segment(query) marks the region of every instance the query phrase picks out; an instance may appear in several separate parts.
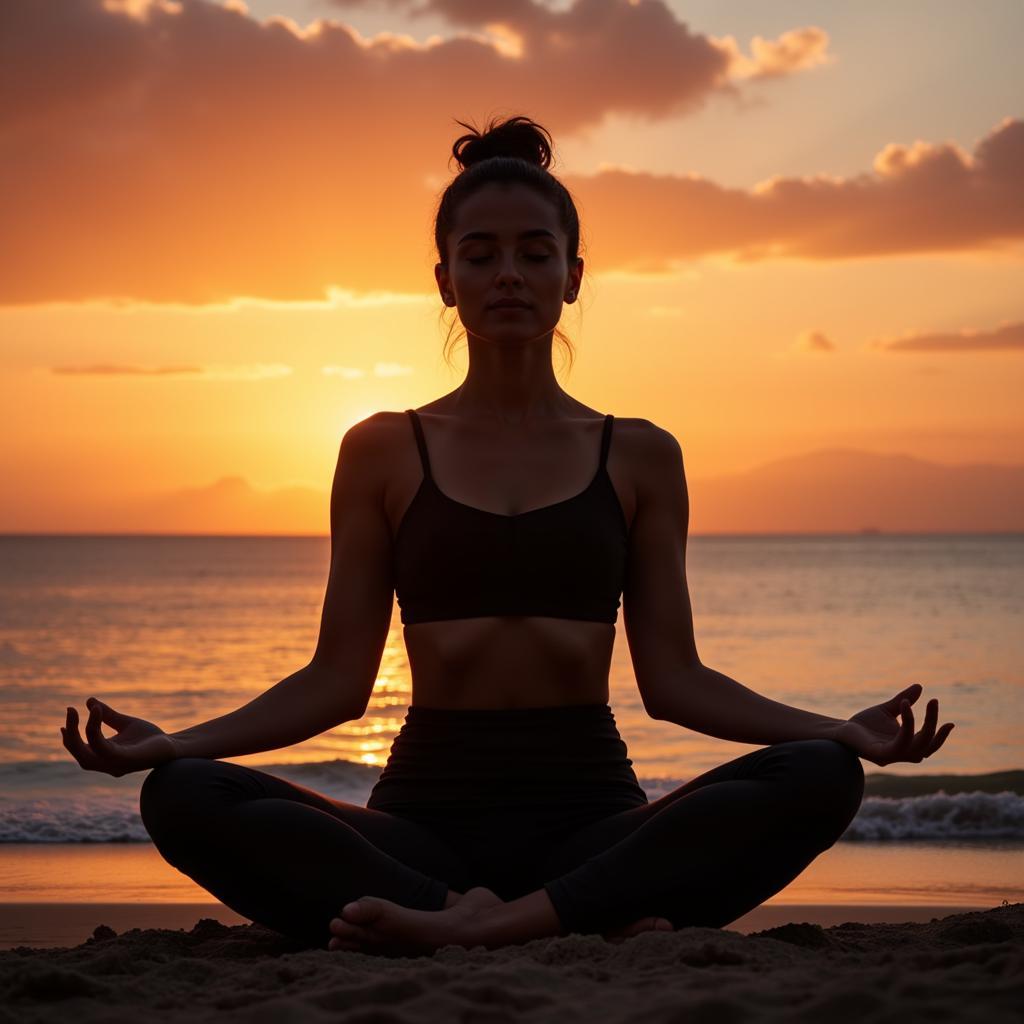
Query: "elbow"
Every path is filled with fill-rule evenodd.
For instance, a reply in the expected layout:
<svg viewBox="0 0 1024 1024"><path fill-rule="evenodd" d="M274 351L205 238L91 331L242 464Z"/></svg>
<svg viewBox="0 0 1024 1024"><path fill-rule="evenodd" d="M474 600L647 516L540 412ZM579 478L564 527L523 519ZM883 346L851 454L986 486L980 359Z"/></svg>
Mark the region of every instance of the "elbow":
<svg viewBox="0 0 1024 1024"><path fill-rule="evenodd" d="M706 671L705 666L698 662L687 666L673 678L671 684L655 688L652 692L643 694L644 708L649 717L655 720L679 723L684 716L684 707L695 687L700 685L702 673Z"/></svg>
<svg viewBox="0 0 1024 1024"><path fill-rule="evenodd" d="M328 720L327 728L333 728L345 722L362 719L368 706L372 685L352 685L341 671L314 658L301 672L312 679L313 696L309 703L311 710L319 719L321 729L324 720Z"/></svg>
<svg viewBox="0 0 1024 1024"><path fill-rule="evenodd" d="M642 701L644 709L649 718L656 720L667 720L666 707L667 700L663 697L656 700L652 696L642 695Z"/></svg>
<svg viewBox="0 0 1024 1024"><path fill-rule="evenodd" d="M661 705L655 705L650 699L643 699L643 706L646 713L651 720L665 720L665 716L662 711Z"/></svg>
<svg viewBox="0 0 1024 1024"><path fill-rule="evenodd" d="M347 706L341 709L340 714L336 725L340 725L346 722L361 720L367 710L365 705L359 709L353 706Z"/></svg>

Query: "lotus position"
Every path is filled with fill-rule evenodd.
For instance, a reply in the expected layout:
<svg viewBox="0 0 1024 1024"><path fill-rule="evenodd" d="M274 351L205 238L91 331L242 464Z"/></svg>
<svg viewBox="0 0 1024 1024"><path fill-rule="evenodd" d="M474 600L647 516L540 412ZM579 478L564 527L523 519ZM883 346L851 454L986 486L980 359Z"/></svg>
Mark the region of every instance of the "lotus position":
<svg viewBox="0 0 1024 1024"><path fill-rule="evenodd" d="M465 327L469 369L460 387L416 409L377 412L352 426L341 440L330 503L331 557L318 641L309 663L234 712L172 734L91 697L82 738L76 709L69 707L63 743L83 768L117 775L149 769L141 790L140 816L162 857L239 914L314 947L389 955L425 955L447 944L493 947L571 933L597 934L617 943L644 930L726 926L787 886L846 830L863 798L862 758L878 765L921 761L941 747L953 724L937 727L938 701L929 700L918 732L912 707L923 691L918 683L861 712L834 718L771 700L701 662L695 643L685 568L688 498L680 445L672 434L647 419L605 415L571 396L555 379L551 348L564 305L577 302L584 274L574 199L550 170L551 136L530 118L514 117L459 137L451 149L460 166L436 207L436 278L440 297ZM225 759L289 746L364 716L374 688L397 596L411 673L411 705L364 807ZM651 718L755 748L651 802L640 787L609 703L609 669L620 603L640 702Z"/></svg>

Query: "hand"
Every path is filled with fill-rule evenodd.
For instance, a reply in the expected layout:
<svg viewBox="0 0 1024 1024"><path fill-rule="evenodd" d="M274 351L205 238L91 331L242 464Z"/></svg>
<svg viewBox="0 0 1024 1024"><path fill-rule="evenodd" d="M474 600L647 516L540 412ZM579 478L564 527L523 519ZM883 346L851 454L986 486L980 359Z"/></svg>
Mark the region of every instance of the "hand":
<svg viewBox="0 0 1024 1024"><path fill-rule="evenodd" d="M914 719L911 706L920 696L923 690L920 684L913 684L886 702L866 709L853 716L839 728L836 738L852 749L861 757L881 766L899 761L920 762L940 748L954 727L954 723L945 723L937 732L938 701L934 698L928 702L923 728L918 734L914 735ZM897 720L901 713L903 717L902 724Z"/></svg>
<svg viewBox="0 0 1024 1024"><path fill-rule="evenodd" d="M135 771L146 770L178 756L173 739L158 726L145 720L125 715L91 697L87 702L90 712L85 727L88 744L83 741L78 729L78 713L76 708L68 706L66 726L60 729L64 745L83 769L102 772L118 777ZM104 721L116 731L116 735L108 738L101 732L101 725Z"/></svg>

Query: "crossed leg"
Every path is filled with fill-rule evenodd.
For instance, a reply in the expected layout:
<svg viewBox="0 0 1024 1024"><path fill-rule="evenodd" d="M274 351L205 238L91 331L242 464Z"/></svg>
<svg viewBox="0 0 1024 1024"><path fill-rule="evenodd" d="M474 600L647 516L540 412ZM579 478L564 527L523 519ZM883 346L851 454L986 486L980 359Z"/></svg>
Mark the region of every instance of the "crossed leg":
<svg viewBox="0 0 1024 1024"><path fill-rule="evenodd" d="M854 818L863 797L864 772L857 754L830 738L784 742L760 748L708 771L648 805L630 809L593 823L554 846L544 864L545 890L565 931L594 932L646 915L666 916L676 928L691 925L722 927L756 907L794 880L820 853L832 846Z"/></svg>
<svg viewBox="0 0 1024 1024"><path fill-rule="evenodd" d="M834 844L855 816L863 795L864 775L858 756L834 740L820 739L785 742L760 748L709 771L654 802L602 818L554 844L541 859L544 886L521 897L483 909L473 939L491 948L550 935L585 932L630 934L646 921L667 919L674 928L692 925L723 927L785 887L819 854ZM368 897L349 908L331 930L340 938L378 945L418 927L425 934L427 917L383 899Z"/></svg>
<svg viewBox="0 0 1024 1024"><path fill-rule="evenodd" d="M466 869L459 854L432 832L407 819L330 798L249 766L211 759L181 758L156 767L144 780L140 795L141 819L160 853L167 861L241 915L306 944L325 948L330 938L329 923L347 902L372 892L409 908L436 911L450 905L449 884L460 886Z"/></svg>
<svg viewBox="0 0 1024 1024"><path fill-rule="evenodd" d="M802 740L759 748L702 775L652 803L602 818L552 846L543 859L543 888L508 903L471 889L478 904L497 903L484 942L493 947L552 933L619 931L646 917L666 918L676 927L697 924L720 928L782 889L842 834L857 811L863 794L863 770L855 753L833 740ZM360 900L355 915L345 915L354 932L377 932L378 941L430 912L452 907L448 884L464 887L468 868L458 852L429 830L403 818L331 799L258 770L224 761L184 758L156 767L143 783L140 804L144 824L164 858L241 915L320 948L338 931L328 926L348 902Z"/></svg>

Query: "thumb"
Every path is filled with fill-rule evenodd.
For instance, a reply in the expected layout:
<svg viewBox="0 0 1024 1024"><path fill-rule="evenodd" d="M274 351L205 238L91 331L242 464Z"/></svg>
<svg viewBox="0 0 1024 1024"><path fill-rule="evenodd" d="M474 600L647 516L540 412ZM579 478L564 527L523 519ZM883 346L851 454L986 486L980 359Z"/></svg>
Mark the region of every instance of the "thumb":
<svg viewBox="0 0 1024 1024"><path fill-rule="evenodd" d="M912 704L916 701L923 691L923 687L919 684L915 683L896 694L891 700L887 702L887 710L894 712L899 711L903 700L906 699Z"/></svg>

